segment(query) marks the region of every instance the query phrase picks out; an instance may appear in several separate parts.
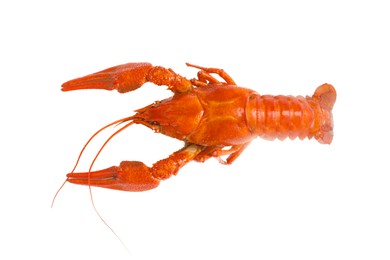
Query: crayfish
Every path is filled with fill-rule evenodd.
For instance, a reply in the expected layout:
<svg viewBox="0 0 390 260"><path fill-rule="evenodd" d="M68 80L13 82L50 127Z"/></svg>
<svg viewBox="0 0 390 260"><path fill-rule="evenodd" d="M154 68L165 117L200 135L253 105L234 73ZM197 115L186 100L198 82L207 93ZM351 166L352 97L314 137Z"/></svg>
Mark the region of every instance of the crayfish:
<svg viewBox="0 0 390 260"><path fill-rule="evenodd" d="M331 144L333 136L333 126L332 109L336 99L336 92L333 86L326 83L318 87L312 96L304 97L261 95L250 89L237 86L233 79L222 69L201 67L187 63L187 66L199 69L196 79L188 79L177 74L171 69L158 66L153 66L149 63L129 63L110 68L102 71L69 81L62 85L62 91L68 91L82 89L97 89L116 90L121 93L132 91L140 87L147 82L166 86L173 92L173 96L135 111L134 115L115 121L96 132L87 143L97 134L104 129L115 124L126 123L123 127L111 136L99 151L116 133L133 124L141 124L159 133L184 141L184 147L149 167L138 161L122 161L119 166L113 166L102 170L77 173L73 171L67 175L67 181L73 183L126 191L143 191L156 188L160 182L176 174L184 165L193 160L203 162L213 157L218 159L222 164L231 164L237 159L254 138L258 137L269 140L291 138L314 138L322 144ZM213 74L218 75L221 79L217 79ZM221 156L227 156L225 161Z"/></svg>

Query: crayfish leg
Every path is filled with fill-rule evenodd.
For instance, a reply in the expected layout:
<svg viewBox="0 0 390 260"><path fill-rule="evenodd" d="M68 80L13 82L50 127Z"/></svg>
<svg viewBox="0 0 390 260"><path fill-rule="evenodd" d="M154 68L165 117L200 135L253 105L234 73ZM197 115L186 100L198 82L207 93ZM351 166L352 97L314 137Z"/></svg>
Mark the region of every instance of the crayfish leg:
<svg viewBox="0 0 390 260"><path fill-rule="evenodd" d="M226 164L229 165L231 164L237 159L250 143L251 142L247 142L247 143L239 145L234 145L230 147L231 148L226 150L222 149L225 147L219 147L213 146L205 148L202 152L197 155L194 159L195 160L199 162L203 162L212 157L216 157L218 161L222 164ZM222 156L227 156L225 155L229 155L225 162L221 157Z"/></svg>
<svg viewBox="0 0 390 260"><path fill-rule="evenodd" d="M236 85L236 84L232 78L222 69L214 68L207 68L196 65L190 64L191 63L186 63L187 66L197 68L201 70L198 73L198 79L193 79L191 80L192 84L196 86L201 87L211 84L217 84L215 85L223 84L232 85ZM216 74L222 78L226 82L224 83L219 81L214 77L210 74Z"/></svg>

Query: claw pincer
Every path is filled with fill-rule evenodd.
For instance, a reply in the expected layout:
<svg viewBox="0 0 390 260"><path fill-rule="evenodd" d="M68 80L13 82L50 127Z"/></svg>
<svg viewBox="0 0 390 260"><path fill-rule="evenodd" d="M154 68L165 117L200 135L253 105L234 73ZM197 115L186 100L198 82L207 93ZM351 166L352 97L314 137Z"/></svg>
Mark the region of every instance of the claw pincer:
<svg viewBox="0 0 390 260"><path fill-rule="evenodd" d="M141 162L135 161L122 161L119 167L113 166L102 170L80 173L71 173L67 174L68 182L76 184L87 185L113 189L127 191L143 191L155 188L159 185L160 180L153 178L150 173L150 169L146 165Z"/></svg>
<svg viewBox="0 0 390 260"><path fill-rule="evenodd" d="M62 85L62 90L67 91L83 89L99 89L112 90L117 89L119 93L124 93L129 91L133 91L141 86L146 82L146 76L149 71L153 66L149 63L131 63L113 67L79 78L71 80L67 82Z"/></svg>
<svg viewBox="0 0 390 260"><path fill-rule="evenodd" d="M73 173L67 175L67 181L72 183L126 191L145 191L157 187L161 181L177 174L184 165L193 160L203 162L212 157L217 158L221 163L230 164L242 153L252 140L258 137L269 140L277 139L314 138L324 144L330 144L333 137L333 120L332 111L336 98L336 92L332 85L326 83L317 88L313 96L302 97L261 95L250 89L238 87L230 76L222 69L208 68L187 64L189 66L199 69L198 78L189 80L177 74L173 70L145 63L127 63L66 82L62 86L63 91L83 89L97 89L116 90L121 93L132 91L148 82L166 86L175 94L169 98L137 110L134 115L114 122L104 127L94 134L88 142L101 131L109 126L126 122L127 124L112 135L101 148L116 134L132 124L142 124L159 133L184 141L184 147L149 167L139 161L122 161L119 166L113 166L103 170ZM211 74L217 74L224 81L220 81ZM220 156L227 156L226 162Z"/></svg>

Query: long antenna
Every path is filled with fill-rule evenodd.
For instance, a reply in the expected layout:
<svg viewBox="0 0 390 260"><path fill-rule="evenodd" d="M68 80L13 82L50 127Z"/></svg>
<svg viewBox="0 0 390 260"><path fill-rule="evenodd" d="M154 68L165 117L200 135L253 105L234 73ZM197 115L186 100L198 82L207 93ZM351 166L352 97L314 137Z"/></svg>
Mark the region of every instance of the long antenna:
<svg viewBox="0 0 390 260"><path fill-rule="evenodd" d="M120 242L128 254L130 254L128 249L122 240L105 220L98 211L94 203L92 191L90 183L90 177L92 168L95 162L103 149L113 137L134 123L135 122L131 121L112 134L103 144L94 158L92 162L88 171L88 184L91 202L94 210L100 219L109 229ZM86 143L81 150L74 167L71 173L73 173L77 167L83 153L88 145L92 140L95 137L101 132L107 128L111 126L116 124L118 125L133 119L133 117L127 117L115 121L103 127L93 134ZM64 186L68 179L67 177L66 179L57 191L54 196L51 206L52 208L56 198L60 191Z"/></svg>
<svg viewBox="0 0 390 260"><path fill-rule="evenodd" d="M110 230L120 242L127 252L129 255L130 253L128 249L122 240L113 229L105 220L98 211L95 205L92 193L92 188L90 184L90 176L93 165L103 149L113 137L131 125L135 123L134 122L130 122L112 134L104 143L99 150L92 162L89 169L88 174L88 184L90 195L92 205L96 213L101 220ZM125 121L123 121L119 123L123 123Z"/></svg>
<svg viewBox="0 0 390 260"><path fill-rule="evenodd" d="M126 117L121 119L120 119L113 122L103 127L93 134L90 138L85 144L80 152L74 167L71 173L74 173L75 170L78 165L79 162L84 151L88 145L92 140L95 137L101 132L105 129L115 124L119 125L119 124L132 120L132 117ZM66 178L66 179L57 191L54 196L52 201L51 208L53 208L55 200L58 195L60 191L68 180L68 178ZM96 156L93 162L95 161L97 156ZM123 127L122 131L124 129ZM115 132L114 136L116 134ZM99 152L100 153L101 149Z"/></svg>

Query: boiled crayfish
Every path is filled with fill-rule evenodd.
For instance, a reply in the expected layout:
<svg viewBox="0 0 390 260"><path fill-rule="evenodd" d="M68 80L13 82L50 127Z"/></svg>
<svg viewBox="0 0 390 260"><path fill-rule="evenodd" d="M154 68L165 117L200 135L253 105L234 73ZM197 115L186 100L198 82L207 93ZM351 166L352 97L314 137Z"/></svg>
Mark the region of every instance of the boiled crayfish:
<svg viewBox="0 0 390 260"><path fill-rule="evenodd" d="M118 167L114 166L103 170L78 173L70 172L67 176L67 181L72 183L128 191L143 191L155 188L159 185L160 181L178 173L179 169L192 160L203 162L212 157L217 158L221 163L230 164L242 153L252 140L258 137L269 140L291 138L314 138L324 144L330 144L333 137L333 126L332 109L336 99L336 92L332 85L324 84L318 87L313 96L302 97L261 95L250 89L238 87L231 77L222 69L208 68L187 64L187 66L199 69L198 77L190 80L177 74L173 70L147 63L129 63L114 67L92 74L66 82L62 86L62 91L68 91L82 89L97 89L116 90L123 93L135 90L147 82L166 86L175 94L170 98L156 102L136 111L135 115L116 121L101 129L92 136L90 140L103 129L114 124L127 123L118 132L132 124L142 124L159 133L184 141L184 147L166 158L157 162L150 168L140 161L122 161ZM219 75L224 82L217 80L212 74ZM221 156L228 156L226 160L221 159Z"/></svg>

